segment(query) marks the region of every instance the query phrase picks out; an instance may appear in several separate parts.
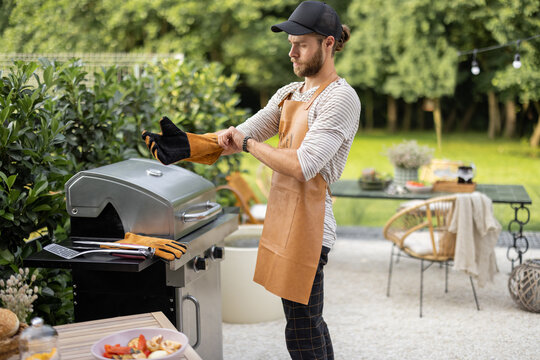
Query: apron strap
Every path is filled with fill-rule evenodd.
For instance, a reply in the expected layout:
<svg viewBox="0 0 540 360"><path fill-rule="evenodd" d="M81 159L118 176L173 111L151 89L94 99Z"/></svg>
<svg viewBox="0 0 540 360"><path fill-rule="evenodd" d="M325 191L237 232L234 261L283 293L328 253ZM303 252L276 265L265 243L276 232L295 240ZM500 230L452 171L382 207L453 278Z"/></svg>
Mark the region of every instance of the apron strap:
<svg viewBox="0 0 540 360"><path fill-rule="evenodd" d="M292 91L288 93L282 100L277 107L282 108L284 103L286 100L290 100L291 97L293 93Z"/></svg>
<svg viewBox="0 0 540 360"><path fill-rule="evenodd" d="M290 91L281 101L278 106L280 108L282 108L284 103L286 100L290 100L294 92L298 90L304 86L304 82L302 82L299 87L295 89Z"/></svg>
<svg viewBox="0 0 540 360"><path fill-rule="evenodd" d="M312 104L315 100L326 88L329 85L333 82L337 80L340 77L336 77L334 78L333 78L319 86L319 87L312 96L310 100L306 103L305 110L308 110L311 106Z"/></svg>

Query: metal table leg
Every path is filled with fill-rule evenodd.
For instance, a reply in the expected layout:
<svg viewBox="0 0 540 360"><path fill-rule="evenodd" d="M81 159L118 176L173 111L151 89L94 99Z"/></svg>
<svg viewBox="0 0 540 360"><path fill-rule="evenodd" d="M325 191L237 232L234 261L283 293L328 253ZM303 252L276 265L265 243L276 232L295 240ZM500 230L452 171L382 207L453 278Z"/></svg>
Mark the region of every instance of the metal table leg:
<svg viewBox="0 0 540 360"><path fill-rule="evenodd" d="M530 210L522 203L511 203L510 205L514 211L514 219L509 222L508 227L508 231L513 235L513 244L508 247L506 256L508 260L510 260L512 264L512 270L514 267L514 262L519 260L519 264L522 264L523 254L529 249L529 242L525 235L523 235L523 229L530 219ZM511 256L511 250L515 253Z"/></svg>

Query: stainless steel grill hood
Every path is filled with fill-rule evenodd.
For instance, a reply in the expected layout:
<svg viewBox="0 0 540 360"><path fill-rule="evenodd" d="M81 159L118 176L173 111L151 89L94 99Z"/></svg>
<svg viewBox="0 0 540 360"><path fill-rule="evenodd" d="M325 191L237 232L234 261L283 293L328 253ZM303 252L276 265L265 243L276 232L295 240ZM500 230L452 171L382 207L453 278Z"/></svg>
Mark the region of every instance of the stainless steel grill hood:
<svg viewBox="0 0 540 360"><path fill-rule="evenodd" d="M215 186L209 181L200 176L180 167L172 165L166 166L154 160L142 159L131 159L121 162L77 173L65 185L67 210L72 220L72 236L78 234L77 225L82 223L85 229L78 231L86 236L97 228L106 228L108 233L100 235L104 237L123 236L111 233L111 224L115 222L114 218L119 219L116 229L121 231L172 239L177 239L213 220L221 211L220 205L215 202L216 195ZM108 226L101 226L103 221L108 222Z"/></svg>

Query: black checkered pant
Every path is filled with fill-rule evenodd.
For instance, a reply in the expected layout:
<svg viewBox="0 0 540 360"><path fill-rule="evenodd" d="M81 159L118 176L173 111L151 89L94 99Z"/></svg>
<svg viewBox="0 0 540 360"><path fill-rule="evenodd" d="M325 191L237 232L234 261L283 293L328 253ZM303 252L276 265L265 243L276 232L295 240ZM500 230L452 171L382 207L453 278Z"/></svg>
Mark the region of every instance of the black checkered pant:
<svg viewBox="0 0 540 360"><path fill-rule="evenodd" d="M322 316L324 299L323 284L323 266L327 264L329 248L323 246L308 305L305 305L284 299L282 299L285 315L287 322L285 330L286 343L290 355L293 360L330 360L334 359L331 340L327 326Z"/></svg>

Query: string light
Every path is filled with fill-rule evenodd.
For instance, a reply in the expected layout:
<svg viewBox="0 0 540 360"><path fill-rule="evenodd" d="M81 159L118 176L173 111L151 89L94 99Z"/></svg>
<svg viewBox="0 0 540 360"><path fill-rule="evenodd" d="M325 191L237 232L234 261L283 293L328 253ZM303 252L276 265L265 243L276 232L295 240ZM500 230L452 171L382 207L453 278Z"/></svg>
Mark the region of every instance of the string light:
<svg viewBox="0 0 540 360"><path fill-rule="evenodd" d="M512 65L515 69L519 69L521 66L522 65L520 59L519 50L520 40L517 40L516 43L516 53L514 57L514 61L513 61Z"/></svg>
<svg viewBox="0 0 540 360"><path fill-rule="evenodd" d="M471 73L474 75L478 75L480 72L480 68L476 59L477 54L494 50L499 49L505 47L516 45L516 51L512 65L515 69L519 69L522 65L520 56L519 51L519 47L522 42L528 41L540 37L540 33L527 38L521 39L503 44L496 45L488 47L476 49L465 51L459 51L458 56L468 55L472 54L473 58L471 64Z"/></svg>
<svg viewBox="0 0 540 360"><path fill-rule="evenodd" d="M480 73L480 69L477 62L476 57L477 51L478 50L474 49L473 54L473 59L471 65L471 72L473 75L477 75Z"/></svg>

